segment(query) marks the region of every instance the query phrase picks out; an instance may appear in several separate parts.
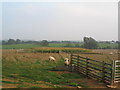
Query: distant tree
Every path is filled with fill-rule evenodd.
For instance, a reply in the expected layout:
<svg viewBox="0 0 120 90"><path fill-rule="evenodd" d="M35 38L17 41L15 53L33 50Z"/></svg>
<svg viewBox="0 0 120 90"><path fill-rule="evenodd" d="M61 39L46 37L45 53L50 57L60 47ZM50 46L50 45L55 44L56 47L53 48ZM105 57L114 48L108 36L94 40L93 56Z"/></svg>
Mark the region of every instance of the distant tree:
<svg viewBox="0 0 120 90"><path fill-rule="evenodd" d="M98 46L98 44L96 40L90 37L84 37L84 48L91 49L96 49Z"/></svg>
<svg viewBox="0 0 120 90"><path fill-rule="evenodd" d="M110 41L106 41L104 42L110 44Z"/></svg>
<svg viewBox="0 0 120 90"><path fill-rule="evenodd" d="M119 43L119 41L116 41L116 43Z"/></svg>
<svg viewBox="0 0 120 90"><path fill-rule="evenodd" d="M3 40L2 39L2 43L3 45L7 44L7 41Z"/></svg>
<svg viewBox="0 0 120 90"><path fill-rule="evenodd" d="M113 40L110 42L115 43L115 41Z"/></svg>
<svg viewBox="0 0 120 90"><path fill-rule="evenodd" d="M16 39L16 44L20 44L21 42L21 40L20 39Z"/></svg>
<svg viewBox="0 0 120 90"><path fill-rule="evenodd" d="M8 44L15 44L17 42L13 39L9 39L8 42Z"/></svg>
<svg viewBox="0 0 120 90"><path fill-rule="evenodd" d="M48 46L49 44L50 43L46 40L42 40L41 43L42 46Z"/></svg>

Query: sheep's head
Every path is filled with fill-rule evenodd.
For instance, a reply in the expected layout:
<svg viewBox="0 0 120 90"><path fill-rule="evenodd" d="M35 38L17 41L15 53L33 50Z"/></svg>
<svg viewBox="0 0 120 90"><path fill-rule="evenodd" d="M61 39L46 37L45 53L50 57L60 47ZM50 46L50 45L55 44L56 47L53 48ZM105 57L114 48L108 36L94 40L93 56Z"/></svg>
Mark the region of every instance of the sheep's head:
<svg viewBox="0 0 120 90"><path fill-rule="evenodd" d="M69 59L67 58L63 59L66 61L69 61Z"/></svg>
<svg viewBox="0 0 120 90"><path fill-rule="evenodd" d="M65 60L64 64L67 65L71 64L70 63L70 60L67 58L63 59Z"/></svg>

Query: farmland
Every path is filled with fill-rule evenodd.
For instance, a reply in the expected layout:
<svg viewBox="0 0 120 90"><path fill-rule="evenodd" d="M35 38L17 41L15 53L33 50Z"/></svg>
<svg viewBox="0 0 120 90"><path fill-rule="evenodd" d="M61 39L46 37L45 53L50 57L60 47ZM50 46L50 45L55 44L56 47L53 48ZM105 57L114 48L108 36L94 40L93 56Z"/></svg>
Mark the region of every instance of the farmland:
<svg viewBox="0 0 120 90"><path fill-rule="evenodd" d="M21 49L21 48L25 49L28 48L26 49L31 48L44 47L38 44L12 44L10 45L0 45L0 48L5 49L14 49L12 48L17 49ZM113 48L117 48L118 46L118 44L116 43L109 43L111 44L105 43L98 43L98 47L99 49L104 48L104 49L111 48L112 49ZM48 47L65 47L67 44L68 43L49 43ZM75 47L75 44L73 43L69 44L72 46L70 47ZM83 44L84 43L79 43L80 48Z"/></svg>
<svg viewBox="0 0 120 90"><path fill-rule="evenodd" d="M96 49L92 50L92 52L97 53L99 54L80 54L81 56L90 58L96 60L100 61L104 61L108 63L110 63L114 60L118 60L118 50L116 49ZM108 54L111 52L113 52L113 55Z"/></svg>
<svg viewBox="0 0 120 90"><path fill-rule="evenodd" d="M21 49L21 48L25 49L29 48L40 47L40 45L32 44L14 44L10 45L2 45L1 48L4 49L14 49L12 48L17 49Z"/></svg>
<svg viewBox="0 0 120 90"><path fill-rule="evenodd" d="M75 87L80 86L83 88L99 87L100 86L101 88L106 87L103 85L99 86L98 82L96 82L90 79L86 79L82 74L78 74L69 72L64 68L64 62L63 57L65 57L70 58L70 54L65 52L61 52L61 56L60 54L55 52L54 53L48 52L50 53L32 52L35 50L52 50L56 49L58 50L67 49L65 48L58 48L38 47L40 48L24 49L24 51L16 52L20 49L6 49L2 50L2 54L3 54L1 58L2 60L2 75L3 81L2 79L3 88L43 88L77 88ZM86 50L86 52L90 52L85 54L85 53L78 52L76 53L82 56L91 58L95 60L103 61L103 60L110 63L112 59L117 59L117 50L111 50L113 49L107 50L92 50L82 49L79 48L79 50ZM50 62L48 59L49 56L53 56L56 58L56 62ZM109 55L109 51L110 53L111 51L115 54L112 55ZM74 50L77 48L66 48L69 50L73 49ZM61 67L56 69L57 65ZM91 82L93 82L92 84L91 86ZM92 52L91 53L91 54L88 53ZM84 81L82 80L83 78L84 80Z"/></svg>
<svg viewBox="0 0 120 90"><path fill-rule="evenodd" d="M3 55L2 59L3 65L3 69L2 67L3 73L2 71L3 75L3 87L10 87L11 83L14 87L19 88L25 87L28 88L66 88L64 87L70 88L74 87L78 85L82 86L83 87L89 87L84 83L72 83L71 79L83 78L84 76L73 73L70 73L63 70L63 72L59 75L51 70L54 68L56 67L54 66L62 65L63 67L63 61L59 55L54 53L15 53L15 50L3 50ZM50 62L48 59L48 58L50 55L55 57L57 61L55 62ZM63 56L68 57L69 57L69 54L63 54Z"/></svg>

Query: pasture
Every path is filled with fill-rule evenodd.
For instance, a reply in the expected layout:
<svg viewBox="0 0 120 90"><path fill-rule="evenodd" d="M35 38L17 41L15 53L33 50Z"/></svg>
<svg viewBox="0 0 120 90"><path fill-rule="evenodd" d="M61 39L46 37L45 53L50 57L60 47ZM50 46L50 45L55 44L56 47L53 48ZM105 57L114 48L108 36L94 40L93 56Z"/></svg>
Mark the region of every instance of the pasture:
<svg viewBox="0 0 120 90"><path fill-rule="evenodd" d="M14 49L12 48L16 49L20 49L23 48L24 49L33 48L44 47L38 44L13 44L11 45L0 45L0 49ZM108 43L110 44L106 43L98 43L98 48L102 49L100 48L102 48L106 49L107 47L112 48L117 48L118 46L118 44L116 43ZM67 43L49 43L48 47L65 47ZM75 44L73 43L69 44L72 46L70 47L75 47ZM83 44L84 43L79 43L80 48Z"/></svg>
<svg viewBox="0 0 120 90"><path fill-rule="evenodd" d="M104 61L108 63L110 63L114 60L118 60L118 50L116 49L93 49L92 52L94 53L98 53L96 54L88 54L90 53L86 54L78 54L81 56L90 58L96 60L100 61ZM108 54L111 52L114 54L112 55Z"/></svg>
<svg viewBox="0 0 120 90"><path fill-rule="evenodd" d="M77 86L84 88L106 88L105 85L95 81L91 79L87 79L84 75L71 72L67 71L65 67L64 69L64 62L63 57L65 57L70 58L70 54L65 52L62 52L61 55L58 53L49 53L33 52L33 50L37 50L41 48L34 48L32 49L23 49L25 50L21 52L17 52L17 49L2 50L2 57L0 57L0 58L2 61L2 83L3 88L77 88ZM97 60L103 60L107 62L111 61L111 59L117 59L117 55L116 50L111 50L115 53L113 55L109 55L109 51L110 53L112 51L107 50L104 51L100 50L94 50L89 52L93 52L98 54L88 54L76 53L86 57L88 57ZM49 61L47 57L52 56L56 58L56 61L54 62ZM56 68L56 66L60 66L60 68Z"/></svg>
<svg viewBox="0 0 120 90"><path fill-rule="evenodd" d="M64 66L63 60L61 60L61 58L58 54L52 53L20 53L16 53L15 50L3 50L2 63L3 63L2 67L3 73L2 71L3 83L3 88L9 88L11 84L15 87L17 88L22 87L33 88L37 87L35 88L63 88L67 87L70 88L74 87L78 85L81 86L86 87L88 86L83 83L79 84L75 83L72 83L71 79L83 78L84 76L73 73L70 73L63 70L61 73L59 71L58 74L51 70L57 66L61 65ZM53 56L55 57L57 61L55 62L50 62L48 59L49 56ZM63 56L68 57L69 57L69 54L63 54Z"/></svg>
<svg viewBox="0 0 120 90"><path fill-rule="evenodd" d="M40 47L40 45L32 44L14 44L10 45L1 45L1 48L4 49L14 49L12 48L17 49L22 49L20 48L24 49L37 47Z"/></svg>

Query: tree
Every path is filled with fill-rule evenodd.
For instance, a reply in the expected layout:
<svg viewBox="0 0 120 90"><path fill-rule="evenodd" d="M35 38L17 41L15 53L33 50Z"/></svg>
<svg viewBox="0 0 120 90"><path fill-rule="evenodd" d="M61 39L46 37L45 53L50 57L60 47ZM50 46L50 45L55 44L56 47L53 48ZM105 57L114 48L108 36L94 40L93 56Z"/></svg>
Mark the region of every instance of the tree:
<svg viewBox="0 0 120 90"><path fill-rule="evenodd" d="M20 39L16 39L16 44L20 44L21 42L21 40Z"/></svg>
<svg viewBox="0 0 120 90"><path fill-rule="evenodd" d="M3 40L2 39L2 43L3 45L7 44L7 41Z"/></svg>
<svg viewBox="0 0 120 90"><path fill-rule="evenodd" d="M13 39L9 39L8 42L8 44L15 44L17 42Z"/></svg>
<svg viewBox="0 0 120 90"><path fill-rule="evenodd" d="M90 37L84 37L84 48L91 49L96 49L98 46L98 44L96 40Z"/></svg>
<svg viewBox="0 0 120 90"><path fill-rule="evenodd" d="M49 42L46 40L42 40L41 45L44 46L48 46Z"/></svg>

